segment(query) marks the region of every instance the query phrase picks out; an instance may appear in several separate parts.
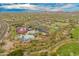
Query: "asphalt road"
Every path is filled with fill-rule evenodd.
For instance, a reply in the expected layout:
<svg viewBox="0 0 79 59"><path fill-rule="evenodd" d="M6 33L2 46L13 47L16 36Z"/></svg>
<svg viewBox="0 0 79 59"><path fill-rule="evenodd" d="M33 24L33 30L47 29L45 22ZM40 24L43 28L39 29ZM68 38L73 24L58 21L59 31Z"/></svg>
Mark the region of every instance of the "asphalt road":
<svg viewBox="0 0 79 59"><path fill-rule="evenodd" d="M0 20L0 40L2 40L5 34L8 30L8 26L9 27L7 23L4 21Z"/></svg>

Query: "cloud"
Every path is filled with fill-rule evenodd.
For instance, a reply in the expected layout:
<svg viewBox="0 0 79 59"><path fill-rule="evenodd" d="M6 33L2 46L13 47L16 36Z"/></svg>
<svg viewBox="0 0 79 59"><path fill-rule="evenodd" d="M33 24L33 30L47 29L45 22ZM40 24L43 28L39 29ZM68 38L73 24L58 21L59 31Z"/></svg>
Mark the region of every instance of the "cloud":
<svg viewBox="0 0 79 59"><path fill-rule="evenodd" d="M11 9L25 9L34 10L47 11L51 11L51 8L49 7L42 6L30 4L9 4L11 5L6 5L0 6L0 8Z"/></svg>
<svg viewBox="0 0 79 59"><path fill-rule="evenodd" d="M50 12L59 11L65 11L65 9L72 8L76 6L73 4L65 4L61 6L55 6L54 8L50 6L43 6L38 4L38 5L27 3L22 4L18 3L16 4L4 5L0 6L0 8L11 9L25 9L32 10L45 11L52 11ZM53 4L52 3L52 5L53 5Z"/></svg>
<svg viewBox="0 0 79 59"><path fill-rule="evenodd" d="M61 7L62 8L69 8L74 7L74 4L67 4Z"/></svg>
<svg viewBox="0 0 79 59"><path fill-rule="evenodd" d="M9 5L1 6L0 8L11 9L28 9L35 10L36 8L36 6L35 5L27 4L13 4Z"/></svg>
<svg viewBox="0 0 79 59"><path fill-rule="evenodd" d="M56 8L51 9L51 11L66 11L64 10L69 8L76 7L72 4L65 4L65 5L58 7L54 7Z"/></svg>

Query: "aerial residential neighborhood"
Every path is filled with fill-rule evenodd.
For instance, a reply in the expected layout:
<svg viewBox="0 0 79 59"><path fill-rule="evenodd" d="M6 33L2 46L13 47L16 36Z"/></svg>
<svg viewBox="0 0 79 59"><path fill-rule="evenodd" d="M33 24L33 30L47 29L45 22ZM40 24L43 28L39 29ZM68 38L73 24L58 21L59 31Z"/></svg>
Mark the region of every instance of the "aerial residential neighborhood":
<svg viewBox="0 0 79 59"><path fill-rule="evenodd" d="M0 56L79 56L79 3L15 3L11 4L7 3L0 3Z"/></svg>

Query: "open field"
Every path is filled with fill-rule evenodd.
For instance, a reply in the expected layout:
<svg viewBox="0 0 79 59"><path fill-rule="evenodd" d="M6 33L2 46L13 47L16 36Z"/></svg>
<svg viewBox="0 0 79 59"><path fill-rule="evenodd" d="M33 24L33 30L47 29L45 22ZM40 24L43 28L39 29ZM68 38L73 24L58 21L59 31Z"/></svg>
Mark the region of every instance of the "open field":
<svg viewBox="0 0 79 59"><path fill-rule="evenodd" d="M59 54L57 55L63 56L61 55L66 56L79 56L79 50L78 52L79 48L79 43L77 42L72 42L67 44L66 44L60 47L57 52Z"/></svg>

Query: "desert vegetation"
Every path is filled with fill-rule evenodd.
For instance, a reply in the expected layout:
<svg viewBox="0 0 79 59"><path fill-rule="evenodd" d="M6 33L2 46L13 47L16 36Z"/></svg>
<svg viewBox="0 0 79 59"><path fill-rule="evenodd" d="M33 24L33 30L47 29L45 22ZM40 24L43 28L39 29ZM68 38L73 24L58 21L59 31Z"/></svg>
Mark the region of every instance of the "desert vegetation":
<svg viewBox="0 0 79 59"><path fill-rule="evenodd" d="M70 55L70 53L74 53L71 55L79 55L79 52L77 52L79 48L78 44L77 44L79 41L79 14L77 13L0 13L0 19L6 21L9 25L9 34L6 39L5 37L3 41L5 44L3 45L1 45L1 47L5 45L6 43L6 40L13 42L13 47L9 49L9 50L8 52L5 48L5 52L8 53L5 55L29 55L36 56L34 55L39 56L51 56L64 55ZM18 34L16 31L17 26L18 27L32 28L30 29L34 30L39 30L39 33L37 34L35 34L35 38L33 40L25 41L20 40L16 38ZM67 42L69 42L72 41L76 43L71 43L67 44ZM55 49L57 50L55 51L56 50L54 49L58 47L60 49ZM64 46L61 46L59 45L63 45ZM73 50L78 49L75 51ZM64 42L65 44L65 45L63 44ZM60 46L60 48L59 47L57 46ZM69 51L68 49L69 47ZM67 51L67 54L66 53Z"/></svg>

